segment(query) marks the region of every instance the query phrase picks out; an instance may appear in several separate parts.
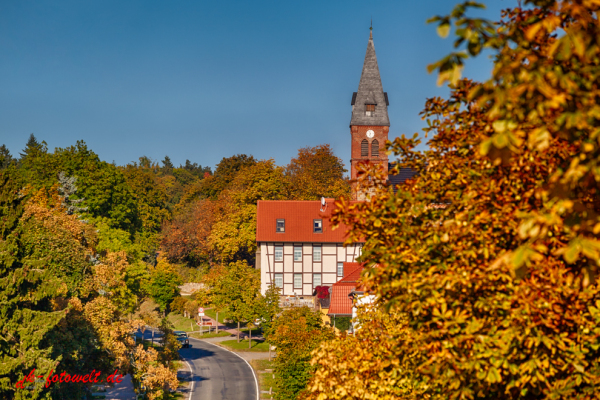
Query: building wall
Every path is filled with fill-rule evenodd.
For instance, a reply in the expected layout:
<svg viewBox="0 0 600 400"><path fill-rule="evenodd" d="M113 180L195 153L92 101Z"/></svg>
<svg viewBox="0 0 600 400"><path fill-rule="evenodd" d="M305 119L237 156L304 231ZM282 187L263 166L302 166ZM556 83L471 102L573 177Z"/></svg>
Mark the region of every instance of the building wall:
<svg viewBox="0 0 600 400"><path fill-rule="evenodd" d="M331 285L343 277L337 275L337 263L354 262L361 252L362 244L355 244L345 247L340 243L284 243L260 242L261 292L264 294L271 283L274 283L275 274L281 273L283 277L283 295L291 295L308 296L312 295L315 285L313 281L314 274L321 274L321 285ZM294 245L303 247L301 261L294 261ZM275 246L283 246L283 261L275 261ZM316 245L321 247L321 261L313 261L313 249ZM302 274L302 284L300 288L294 288L294 274Z"/></svg>

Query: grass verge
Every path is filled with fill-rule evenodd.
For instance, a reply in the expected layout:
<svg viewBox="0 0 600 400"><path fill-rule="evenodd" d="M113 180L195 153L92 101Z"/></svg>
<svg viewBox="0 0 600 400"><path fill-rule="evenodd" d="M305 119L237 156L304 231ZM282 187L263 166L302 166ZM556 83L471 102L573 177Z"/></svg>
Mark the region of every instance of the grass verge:
<svg viewBox="0 0 600 400"><path fill-rule="evenodd" d="M230 323L226 324L224 320L230 320L231 316L227 308L219 311L219 317L218 321L220 324L229 325L237 325ZM216 320L216 310L213 308L205 308L205 315L215 320Z"/></svg>
<svg viewBox="0 0 600 400"><path fill-rule="evenodd" d="M256 360L251 360L250 363L255 371L258 378L261 395L261 399L271 399L276 392L275 381L274 375L272 371L273 367L273 361L269 361L264 359L258 359ZM271 395L261 392L267 391L271 390Z"/></svg>
<svg viewBox="0 0 600 400"><path fill-rule="evenodd" d="M190 333L189 336L198 339L204 339L216 337L224 337L231 336L231 333L221 331L217 333L206 333L202 334L195 332L197 333Z"/></svg>
<svg viewBox="0 0 600 400"><path fill-rule="evenodd" d="M247 340L241 340L238 344L237 340L229 340L218 343L221 345L235 351L239 351L262 352L268 352L269 348L268 342L252 340L251 347L249 348Z"/></svg>
<svg viewBox="0 0 600 400"><path fill-rule="evenodd" d="M172 312L167 315L167 319L173 324L175 330L179 330L183 331L188 332L192 331L192 326L196 324L194 319L187 318L180 314L174 313ZM197 325L196 328L197 330Z"/></svg>

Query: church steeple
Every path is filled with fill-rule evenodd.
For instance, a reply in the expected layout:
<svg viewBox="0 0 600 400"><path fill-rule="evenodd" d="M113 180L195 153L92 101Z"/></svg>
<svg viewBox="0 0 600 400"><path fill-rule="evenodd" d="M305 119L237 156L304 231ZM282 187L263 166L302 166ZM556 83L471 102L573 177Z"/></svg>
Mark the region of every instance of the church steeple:
<svg viewBox="0 0 600 400"><path fill-rule="evenodd" d="M358 91L354 93L352 101L352 115L350 125L390 126L387 110L388 102L387 93L384 93L382 85L373 41L372 26L370 27L370 34L365 59L359 84Z"/></svg>
<svg viewBox="0 0 600 400"><path fill-rule="evenodd" d="M383 90L374 46L371 26L369 39L364 63L358 89L352 96L352 113L350 127L352 144L351 149L351 180L356 181L358 174L358 166L362 164L381 165L386 175L388 170L388 157L384 150L388 136L390 123L387 108L389 104L387 94ZM356 185L353 185L354 198L361 200L366 198L367 194Z"/></svg>

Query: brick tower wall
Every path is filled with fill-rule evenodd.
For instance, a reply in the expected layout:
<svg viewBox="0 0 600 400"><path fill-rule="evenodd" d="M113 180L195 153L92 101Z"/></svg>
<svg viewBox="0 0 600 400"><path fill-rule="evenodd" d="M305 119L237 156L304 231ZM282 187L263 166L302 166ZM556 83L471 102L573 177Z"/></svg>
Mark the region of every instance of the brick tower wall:
<svg viewBox="0 0 600 400"><path fill-rule="evenodd" d="M377 164L383 164L387 176L388 169L388 157L385 153L384 144L388 140L389 126L370 126L351 126L351 180L357 180L357 174L356 165L360 162L368 161ZM368 157L361 157L361 144L364 138L369 142L369 153ZM379 143L379 156L374 158L371 154L371 142L375 139L377 139ZM374 131L374 137L369 139L366 135L366 132L370 129Z"/></svg>

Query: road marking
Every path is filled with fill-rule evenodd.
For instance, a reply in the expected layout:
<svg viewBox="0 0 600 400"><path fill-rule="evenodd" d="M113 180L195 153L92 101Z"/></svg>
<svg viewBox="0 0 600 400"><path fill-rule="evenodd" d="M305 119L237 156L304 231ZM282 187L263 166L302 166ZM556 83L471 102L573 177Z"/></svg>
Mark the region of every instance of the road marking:
<svg viewBox="0 0 600 400"><path fill-rule="evenodd" d="M194 375L191 367L187 360L184 360L190 370L192 380L191 387L188 398L188 400L191 400L191 398L194 386Z"/></svg>
<svg viewBox="0 0 600 400"><path fill-rule="evenodd" d="M255 380L256 392L256 400L260 400L259 386L257 377L255 372L251 365L249 364L247 360L246 360L238 354L223 347L212 343L207 341L200 341L204 343L207 343L224 350L229 352L237 356L243 360L249 367L253 374ZM201 340L197 339L193 338L193 339L197 340Z"/></svg>

